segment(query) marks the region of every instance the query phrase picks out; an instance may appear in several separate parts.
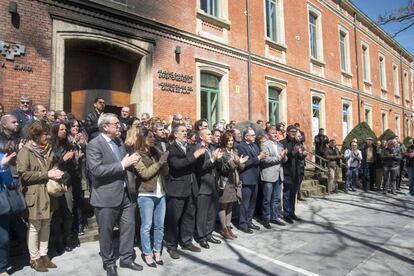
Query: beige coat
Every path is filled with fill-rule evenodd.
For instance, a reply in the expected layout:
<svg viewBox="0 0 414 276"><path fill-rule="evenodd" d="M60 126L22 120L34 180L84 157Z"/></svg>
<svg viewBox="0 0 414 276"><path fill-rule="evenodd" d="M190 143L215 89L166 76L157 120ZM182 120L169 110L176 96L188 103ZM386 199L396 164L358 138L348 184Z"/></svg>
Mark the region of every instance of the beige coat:
<svg viewBox="0 0 414 276"><path fill-rule="evenodd" d="M23 188L28 210L28 218L34 220L51 218L51 213L55 208L56 203L54 199L49 197L46 186L48 179L48 171L57 163L57 159L51 150L48 151L48 156L47 161L34 151L31 148L27 143L19 152L17 156L17 169ZM43 162L43 165L40 164L39 159Z"/></svg>

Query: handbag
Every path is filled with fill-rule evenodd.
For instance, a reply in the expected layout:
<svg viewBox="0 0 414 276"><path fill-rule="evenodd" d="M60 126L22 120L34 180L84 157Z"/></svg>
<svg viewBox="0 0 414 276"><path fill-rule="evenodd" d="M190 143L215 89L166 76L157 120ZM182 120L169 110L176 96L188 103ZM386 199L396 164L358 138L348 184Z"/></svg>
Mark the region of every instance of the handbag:
<svg viewBox="0 0 414 276"><path fill-rule="evenodd" d="M22 193L15 188L16 189L11 189L7 188L7 186L3 184L1 184L0 189L1 187L0 196L0 215L7 215L14 214L22 212L26 209L26 202L24 197Z"/></svg>
<svg viewBox="0 0 414 276"><path fill-rule="evenodd" d="M226 185L228 182L228 177L223 177L222 175L219 179L218 183L218 187L220 190L224 190Z"/></svg>
<svg viewBox="0 0 414 276"><path fill-rule="evenodd" d="M62 183L59 183L58 181L51 179L49 179L46 185L47 191L50 196L55 197L59 197L66 193L68 190L67 185Z"/></svg>
<svg viewBox="0 0 414 276"><path fill-rule="evenodd" d="M59 197L65 194L68 190L68 188L66 184L58 182L58 181L51 179L49 179L46 185L47 191L50 196L55 197ZM42 167L46 168L46 167L41 161L37 156L37 158Z"/></svg>

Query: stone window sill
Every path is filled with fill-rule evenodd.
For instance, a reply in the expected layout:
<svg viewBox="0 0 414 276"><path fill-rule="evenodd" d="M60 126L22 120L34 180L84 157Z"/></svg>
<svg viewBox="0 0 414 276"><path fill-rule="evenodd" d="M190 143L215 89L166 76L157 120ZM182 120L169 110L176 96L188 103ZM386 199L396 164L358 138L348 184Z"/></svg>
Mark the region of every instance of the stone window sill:
<svg viewBox="0 0 414 276"><path fill-rule="evenodd" d="M266 38L265 43L269 46L278 50L283 51L287 51L287 46L285 44L271 40L270 38Z"/></svg>
<svg viewBox="0 0 414 276"><path fill-rule="evenodd" d="M350 73L343 71L341 71L341 73L344 77L351 78L354 76Z"/></svg>
<svg viewBox="0 0 414 276"><path fill-rule="evenodd" d="M229 30L231 25L231 22L225 19L219 18L206 13L203 10L199 9L197 11L197 18L214 25Z"/></svg>
<svg viewBox="0 0 414 276"><path fill-rule="evenodd" d="M318 66L323 67L327 64L323 61L319 59L316 59L312 57L310 59L311 63L312 63Z"/></svg>
<svg viewBox="0 0 414 276"><path fill-rule="evenodd" d="M372 82L368 81L369 80L364 80L364 84L368 86L372 86Z"/></svg>

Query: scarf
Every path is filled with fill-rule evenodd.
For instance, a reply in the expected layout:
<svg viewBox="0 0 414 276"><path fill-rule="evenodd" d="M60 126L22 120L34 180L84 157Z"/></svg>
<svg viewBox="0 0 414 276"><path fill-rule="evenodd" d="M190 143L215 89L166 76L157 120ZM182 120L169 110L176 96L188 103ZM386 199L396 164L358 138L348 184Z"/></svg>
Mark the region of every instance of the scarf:
<svg viewBox="0 0 414 276"><path fill-rule="evenodd" d="M39 145L32 141L30 144L32 150L36 153L40 155L43 159L47 160L48 158L49 148L50 150L49 144L47 144L43 146Z"/></svg>

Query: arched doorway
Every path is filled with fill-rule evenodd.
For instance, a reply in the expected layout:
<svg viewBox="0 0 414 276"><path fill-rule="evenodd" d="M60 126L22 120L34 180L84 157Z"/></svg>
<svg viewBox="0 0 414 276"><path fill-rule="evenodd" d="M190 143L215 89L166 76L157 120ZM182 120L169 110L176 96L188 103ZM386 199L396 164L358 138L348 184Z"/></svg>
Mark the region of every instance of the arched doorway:
<svg viewBox="0 0 414 276"><path fill-rule="evenodd" d="M124 106L130 106L131 100L131 92L142 56L141 56L105 42L85 40L67 40L65 44L64 89L64 110L71 112L78 118L83 119L88 112L92 111L93 107L93 100L98 97L104 98L106 105L105 112L109 112L120 114L120 109ZM134 110L134 104L130 107Z"/></svg>

